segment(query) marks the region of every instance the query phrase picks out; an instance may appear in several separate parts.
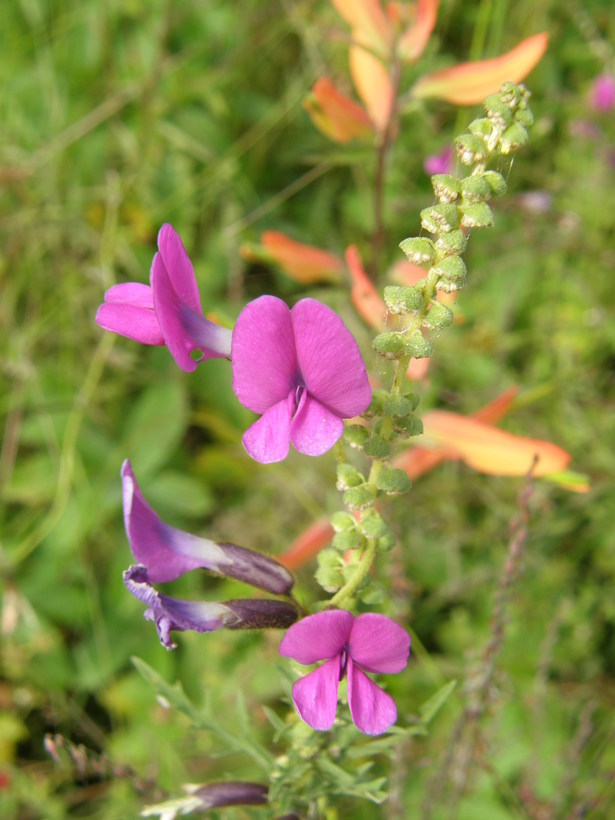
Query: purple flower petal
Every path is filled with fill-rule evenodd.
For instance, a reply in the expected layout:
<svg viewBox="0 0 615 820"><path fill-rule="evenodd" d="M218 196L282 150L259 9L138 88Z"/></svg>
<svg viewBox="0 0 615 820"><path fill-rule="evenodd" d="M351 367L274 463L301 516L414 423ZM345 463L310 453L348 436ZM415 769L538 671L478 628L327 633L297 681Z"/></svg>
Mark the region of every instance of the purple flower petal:
<svg viewBox="0 0 615 820"><path fill-rule="evenodd" d="M349 658L347 667L348 683L348 700L353 721L359 730L370 735L380 735L394 724L397 718L397 710L393 698L385 692L378 686Z"/></svg>
<svg viewBox="0 0 615 820"><path fill-rule="evenodd" d="M162 226L158 234L157 243L161 258L170 278L173 287L180 301L193 311L202 316L203 315L197 283L192 264L190 259L178 234L171 225L167 223Z"/></svg>
<svg viewBox="0 0 615 820"><path fill-rule="evenodd" d="M186 631L209 632L237 623L241 618L223 604L215 602L204 602L184 601L160 594L151 585L146 568L140 564L129 568L123 575L125 586L134 596L147 605L145 617L154 622L161 642L168 649L173 649L177 646L170 638L170 631Z"/></svg>
<svg viewBox="0 0 615 820"><path fill-rule="evenodd" d="M407 666L410 648L410 636L400 625L387 617L376 613L367 613L359 616L355 619L350 636L348 648L349 654L353 661L367 671L381 673L398 673Z"/></svg>
<svg viewBox="0 0 615 820"><path fill-rule="evenodd" d="M371 401L372 394L363 360L356 341L339 316L329 307L313 299L303 299L294 306L291 313L299 367L309 394L340 418L350 418L363 412Z"/></svg>
<svg viewBox="0 0 615 820"><path fill-rule="evenodd" d="M213 783L198 787L193 786L187 787L187 791L202 801L201 811L212 808L241 805L266 805L268 798L268 787L263 784L249 782L228 781Z"/></svg>
<svg viewBox="0 0 615 820"><path fill-rule="evenodd" d="M290 628L282 639L279 650L280 654L284 657L289 657L302 664L308 665L321 660L331 659L339 655L349 639L355 618L350 612L343 610L328 610L304 618Z"/></svg>
<svg viewBox="0 0 615 820"><path fill-rule="evenodd" d="M168 348L179 367L187 373L195 370L198 362L215 357L229 357L230 351L232 332L204 318L201 313L194 310L182 300L173 285L172 280L161 253L154 255L151 272L151 281L155 310ZM196 359L190 357L196 351L200 352L200 358Z"/></svg>
<svg viewBox="0 0 615 820"><path fill-rule="evenodd" d="M340 674L341 658L336 656L306 676L298 680L293 686L292 693L293 700L302 719L314 729L321 731L329 730L334 723L337 706L337 696Z"/></svg>
<svg viewBox="0 0 615 820"><path fill-rule="evenodd" d="M318 456L322 455L332 448L342 435L344 430L344 422L335 414L304 392L298 409L290 427L290 438L295 448L301 453L311 456Z"/></svg>
<svg viewBox="0 0 615 820"><path fill-rule="evenodd" d="M130 304L136 307L148 308L153 311L154 307L152 290L150 286L142 283L131 282L114 285L105 292L104 299L105 303L115 303Z"/></svg>
<svg viewBox="0 0 615 820"><path fill-rule="evenodd" d="M290 438L292 405L294 400L293 393L268 409L260 419L253 424L244 434L242 438L243 445L250 456L257 461L264 464L282 461L288 455Z"/></svg>
<svg viewBox="0 0 615 820"><path fill-rule="evenodd" d="M122 466L122 473L125 527L133 555L138 562L147 568L149 579L152 583L164 583L175 579L189 571L201 568L243 581L276 594L287 594L293 586L294 578L286 568L272 558L230 543L219 543L187 533L166 524L147 503L142 495L128 459Z"/></svg>
<svg viewBox="0 0 615 820"><path fill-rule="evenodd" d="M95 319L96 323L103 329L123 336L143 344L152 345L165 345L165 340L156 315L152 309L116 302L104 303L99 307Z"/></svg>
<svg viewBox="0 0 615 820"><path fill-rule="evenodd" d="M262 296L248 304L239 315L233 331L232 348L233 389L241 404L254 412L261 414L287 397L291 389L299 386L299 375L290 309L282 300L272 296Z"/></svg>

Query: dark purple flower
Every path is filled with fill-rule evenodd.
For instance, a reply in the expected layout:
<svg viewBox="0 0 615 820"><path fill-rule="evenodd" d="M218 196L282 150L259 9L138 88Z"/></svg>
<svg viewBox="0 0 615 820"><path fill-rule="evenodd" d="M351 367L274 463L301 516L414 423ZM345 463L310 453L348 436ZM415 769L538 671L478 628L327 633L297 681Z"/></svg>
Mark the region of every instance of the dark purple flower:
<svg viewBox="0 0 615 820"><path fill-rule="evenodd" d="M216 542L179 530L163 522L143 498L129 460L121 466L125 527L132 552L136 560L147 568L149 580L153 583L169 582L194 569L203 568L227 577L231 577L276 594L288 594L294 583L294 578L284 566L268 556L230 543Z"/></svg>
<svg viewBox="0 0 615 820"><path fill-rule="evenodd" d="M323 660L327 661L294 684L292 692L293 699L302 719L316 730L329 730L332 726L336 715L338 685L344 676L348 676L348 701L353 721L359 730L370 735L381 734L396 722L397 712L393 699L372 681L364 672L395 673L402 671L407 665L410 647L410 637L404 629L392 620L380 614L368 613L355 617L345 610L329 610L307 617L292 625L280 643L280 654L306 665Z"/></svg>
<svg viewBox="0 0 615 820"><path fill-rule="evenodd" d="M237 805L263 805L267 803L268 795L268 786L259 783L228 781L208 784L190 789L190 793L202 800L202 810L213 808Z"/></svg>
<svg viewBox="0 0 615 820"><path fill-rule="evenodd" d="M146 567L139 564L131 567L122 574L125 585L132 595L147 605L145 618L154 622L161 642L166 649L173 649L177 647L170 637L170 631L182 631L211 632L222 628L242 629L285 628L293 624L297 617L297 611L294 605L287 602L273 599L240 599L221 602L190 601L173 598L160 593L152 586Z"/></svg>
<svg viewBox="0 0 615 820"><path fill-rule="evenodd" d="M114 286L105 293L104 304L99 307L95 321L104 329L145 344L166 345L180 368L191 373L200 361L218 357L230 358L232 331L204 318L192 264L178 234L169 224L164 224L158 235L158 252L154 257L150 274L150 286L138 283L127 283ZM199 358L191 358L196 351Z"/></svg>
<svg viewBox="0 0 615 820"><path fill-rule="evenodd" d="M454 155L452 146L448 145L438 154L427 156L424 162L424 168L425 172L429 177L437 174L452 174L454 170Z"/></svg>
<svg viewBox="0 0 615 820"><path fill-rule="evenodd" d="M327 306L313 299L302 299L290 310L284 302L274 296L262 296L248 304L240 314L233 331L232 349L233 389L242 405L263 416L247 430L243 437L244 446L250 456L262 463L281 461L287 456L291 440L298 452L313 456L321 455L330 449L342 435L344 427L342 419L361 414L371 402L371 390L363 361L357 343L338 315Z"/></svg>
<svg viewBox="0 0 615 820"><path fill-rule="evenodd" d="M591 103L593 108L598 111L605 112L609 112L615 108L615 77L609 74L604 74L597 77L594 81L591 93Z"/></svg>

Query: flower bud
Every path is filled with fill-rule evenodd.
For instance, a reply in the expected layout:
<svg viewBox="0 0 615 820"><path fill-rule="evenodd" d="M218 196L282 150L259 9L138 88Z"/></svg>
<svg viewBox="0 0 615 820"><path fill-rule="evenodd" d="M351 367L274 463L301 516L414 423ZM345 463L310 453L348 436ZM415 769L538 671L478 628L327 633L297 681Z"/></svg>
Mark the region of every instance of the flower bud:
<svg viewBox="0 0 615 820"><path fill-rule="evenodd" d="M507 190L507 184L502 174L492 170L488 170L482 175L490 187L493 197L499 197L505 194Z"/></svg>
<svg viewBox="0 0 615 820"><path fill-rule="evenodd" d="M492 227L494 223L493 214L491 208L484 202L477 202L477 203L461 206L462 215L461 222L462 226L469 229L478 228Z"/></svg>
<svg viewBox="0 0 615 820"><path fill-rule="evenodd" d="M407 474L404 470L387 467L379 472L376 479L377 488L388 495L398 495L407 492L411 486L411 481Z"/></svg>
<svg viewBox="0 0 615 820"><path fill-rule="evenodd" d="M433 241L430 239L422 237L411 237L403 240L399 246L411 263L418 264L423 264L427 263L432 264L436 257L436 254Z"/></svg>
<svg viewBox="0 0 615 820"><path fill-rule="evenodd" d="M515 122L505 130L501 135L499 144L501 153L506 154L510 153L526 144L529 140L529 136L525 127L518 122Z"/></svg>
<svg viewBox="0 0 615 820"><path fill-rule="evenodd" d="M345 491L343 495L343 502L349 509L356 510L361 510L370 507L373 503L374 497L370 489L366 486L359 486L357 487L353 487Z"/></svg>
<svg viewBox="0 0 615 820"><path fill-rule="evenodd" d="M386 415L393 418L400 418L410 415L416 407L416 403L407 397L401 396L392 396L384 403L384 410Z"/></svg>
<svg viewBox="0 0 615 820"><path fill-rule="evenodd" d="M406 336L406 354L418 359L419 358L425 358L431 356L433 352L433 347L423 335L417 327Z"/></svg>
<svg viewBox="0 0 615 820"><path fill-rule="evenodd" d="M453 230L459 227L460 221L459 211L457 206L451 203L445 203L424 209L420 212L421 220L421 225L423 229L431 233L436 234Z"/></svg>
<svg viewBox="0 0 615 820"><path fill-rule="evenodd" d="M370 457L375 458L386 458L390 453L390 443L383 437L373 433L365 444L365 454Z"/></svg>
<svg viewBox="0 0 615 820"><path fill-rule="evenodd" d="M390 529L387 523L377 511L373 508L365 511L362 515L360 521L360 527L365 536L369 538L380 538L390 533Z"/></svg>
<svg viewBox="0 0 615 820"><path fill-rule="evenodd" d="M488 151L484 142L480 137L473 134L464 134L456 138L456 148L458 156L463 164L468 165L484 162L488 156Z"/></svg>
<svg viewBox="0 0 615 820"><path fill-rule="evenodd" d="M394 314L404 314L422 310L425 305L425 301L422 291L416 287L410 286L387 286L384 290L384 300L389 311Z"/></svg>
<svg viewBox="0 0 615 820"><path fill-rule="evenodd" d="M317 560L318 566L315 575L316 581L328 592L334 592L342 586L343 582L342 570L344 565L342 556L335 549L324 549L319 552Z"/></svg>
<svg viewBox="0 0 615 820"><path fill-rule="evenodd" d="M423 320L423 326L429 328L438 330L443 329L452 325L454 320L453 312L446 306L436 301L432 301L428 311Z"/></svg>
<svg viewBox="0 0 615 820"><path fill-rule="evenodd" d="M452 175L448 174L436 174L431 177L432 186L435 194L441 203L448 203L453 202L458 199L460 191L460 180Z"/></svg>
<svg viewBox="0 0 615 820"><path fill-rule="evenodd" d="M297 620L298 613L296 607L289 602L272 599L235 599L224 602L225 606L238 617L237 621L226 625L228 629L234 630L245 629L263 629L267 628L280 629L286 629Z"/></svg>
<svg viewBox="0 0 615 820"><path fill-rule="evenodd" d="M535 120L534 116L530 108L526 106L522 107L521 106L514 112L514 118L516 122L525 127L530 127L534 124Z"/></svg>
<svg viewBox="0 0 615 820"><path fill-rule="evenodd" d="M187 789L189 793L201 801L199 809L203 811L213 808L240 805L263 805L267 803L268 795L268 787L264 784L249 782L229 781L208 784L204 786L191 786Z"/></svg>
<svg viewBox="0 0 615 820"><path fill-rule="evenodd" d="M436 284L438 289L443 289L442 284L443 281L449 284L451 290L461 289L464 285L466 280L467 270L465 263L461 257L452 255L444 258L431 271L440 277L440 281Z"/></svg>
<svg viewBox="0 0 615 820"><path fill-rule="evenodd" d="M342 553L347 551L356 549L361 546L364 541L362 533L356 530L351 531L339 532L335 534L332 540L332 547Z"/></svg>
<svg viewBox="0 0 615 820"><path fill-rule="evenodd" d="M474 174L465 178L462 182L462 187L463 205L486 200L492 197L492 191L489 182L485 179L483 174Z"/></svg>
<svg viewBox="0 0 615 820"><path fill-rule="evenodd" d="M468 239L467 235L462 230L454 230L447 233L442 234L436 239L435 248L440 256L459 255L463 254L466 250Z"/></svg>
<svg viewBox="0 0 615 820"><path fill-rule="evenodd" d="M342 511L334 513L331 517L331 525L336 533L341 532L351 531L356 529L356 519L350 514Z"/></svg>
<svg viewBox="0 0 615 820"><path fill-rule="evenodd" d="M363 449L364 446L370 435L369 430L365 427L356 423L355 425L347 425L344 434L344 438L350 447L357 449Z"/></svg>
<svg viewBox="0 0 615 820"><path fill-rule="evenodd" d="M355 468L351 465L346 463L340 463L337 468L337 478L336 485L338 490L343 491L353 487L362 486L365 482L365 477Z"/></svg>
<svg viewBox="0 0 615 820"><path fill-rule="evenodd" d="M403 334L398 332L384 332L375 337L372 341L372 348L380 355L388 359L399 359L404 353L405 343Z"/></svg>
<svg viewBox="0 0 615 820"><path fill-rule="evenodd" d="M497 127L504 127L512 123L513 115L510 107L503 102L500 94L492 94L485 99L484 106L490 120L494 122Z"/></svg>

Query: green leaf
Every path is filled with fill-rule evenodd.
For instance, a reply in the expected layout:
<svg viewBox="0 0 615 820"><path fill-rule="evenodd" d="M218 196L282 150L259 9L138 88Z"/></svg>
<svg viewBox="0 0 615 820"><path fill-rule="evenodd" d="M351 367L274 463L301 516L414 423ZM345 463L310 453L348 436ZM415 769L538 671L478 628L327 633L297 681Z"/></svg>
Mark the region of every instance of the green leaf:
<svg viewBox="0 0 615 820"><path fill-rule="evenodd" d="M429 724L439 711L457 686L457 680L452 680L442 687L420 707L419 712L420 717L423 724Z"/></svg>

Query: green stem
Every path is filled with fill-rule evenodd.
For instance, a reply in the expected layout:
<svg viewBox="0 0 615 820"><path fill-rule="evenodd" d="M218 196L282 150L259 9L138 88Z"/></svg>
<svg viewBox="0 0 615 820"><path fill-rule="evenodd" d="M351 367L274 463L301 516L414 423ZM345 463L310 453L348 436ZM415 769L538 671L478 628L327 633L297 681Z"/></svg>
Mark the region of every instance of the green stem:
<svg viewBox="0 0 615 820"><path fill-rule="evenodd" d="M360 586L370 570L375 556L377 539L370 539L360 562L352 576L344 585L328 602L327 608L338 607L346 600L352 596Z"/></svg>

